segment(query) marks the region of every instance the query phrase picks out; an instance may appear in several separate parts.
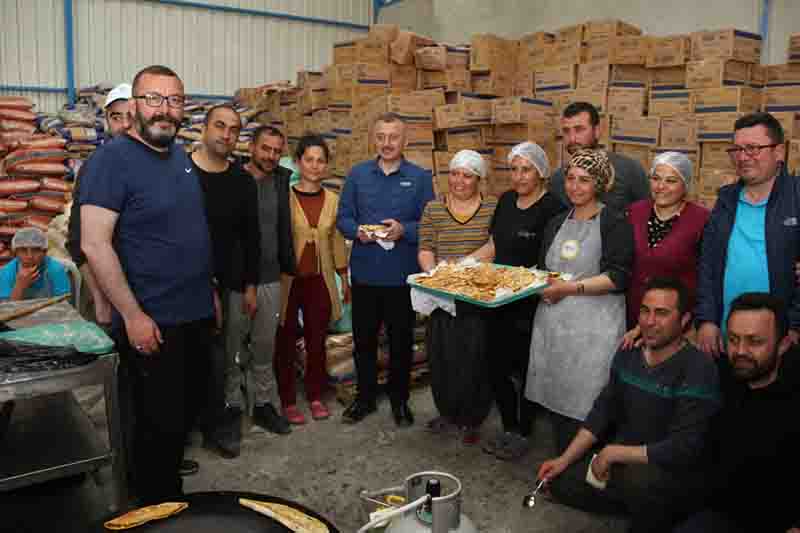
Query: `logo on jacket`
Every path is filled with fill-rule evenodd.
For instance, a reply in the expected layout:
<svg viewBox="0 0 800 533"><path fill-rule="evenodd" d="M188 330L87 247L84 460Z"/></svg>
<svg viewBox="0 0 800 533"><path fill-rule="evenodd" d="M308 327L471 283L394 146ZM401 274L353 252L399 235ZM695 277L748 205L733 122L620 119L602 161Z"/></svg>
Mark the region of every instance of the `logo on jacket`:
<svg viewBox="0 0 800 533"><path fill-rule="evenodd" d="M784 220L783 225L786 226L796 226L798 225L798 221L796 217L789 217Z"/></svg>
<svg viewBox="0 0 800 533"><path fill-rule="evenodd" d="M402 187L410 187L414 184L410 181L402 181L398 184Z"/></svg>

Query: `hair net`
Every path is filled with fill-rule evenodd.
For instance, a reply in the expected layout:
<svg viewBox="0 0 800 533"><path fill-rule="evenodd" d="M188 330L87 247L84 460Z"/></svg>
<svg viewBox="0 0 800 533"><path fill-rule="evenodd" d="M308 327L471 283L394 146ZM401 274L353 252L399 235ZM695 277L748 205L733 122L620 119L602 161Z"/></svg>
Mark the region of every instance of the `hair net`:
<svg viewBox="0 0 800 533"><path fill-rule="evenodd" d="M671 151L659 154L655 157L650 171L651 175L655 173L657 165L665 165L675 170L684 182L687 192L690 188L693 175L693 166L687 155L679 152Z"/></svg>
<svg viewBox="0 0 800 533"><path fill-rule="evenodd" d="M542 179L548 179L550 175L550 167L548 157L542 148L538 144L527 141L513 147L508 156L508 162L510 165L515 157L522 157L531 163L538 170L539 174Z"/></svg>
<svg viewBox="0 0 800 533"><path fill-rule="evenodd" d="M457 169L464 169L482 178L486 178L487 168L486 162L478 152L471 150L461 150L451 159L449 167L450 171Z"/></svg>
<svg viewBox="0 0 800 533"><path fill-rule="evenodd" d="M595 181L595 191L598 196L612 188L614 181L614 171L612 166L605 151L601 150L582 149L575 153L570 160L567 169L574 166L585 170Z"/></svg>
<svg viewBox="0 0 800 533"><path fill-rule="evenodd" d="M33 248L48 249L48 243L46 235L40 229L30 227L28 228L23 228L17 231L14 236L11 243L13 251L19 248Z"/></svg>

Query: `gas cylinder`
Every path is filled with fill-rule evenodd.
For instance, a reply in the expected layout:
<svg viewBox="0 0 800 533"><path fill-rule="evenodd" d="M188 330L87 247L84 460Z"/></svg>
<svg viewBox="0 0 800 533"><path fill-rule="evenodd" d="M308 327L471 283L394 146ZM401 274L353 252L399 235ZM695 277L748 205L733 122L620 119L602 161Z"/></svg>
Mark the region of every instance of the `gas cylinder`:
<svg viewBox="0 0 800 533"><path fill-rule="evenodd" d="M439 472L420 472L407 478L403 486L386 488L375 491L362 491L361 496L364 500L376 502L375 498L389 494L394 495L403 494L406 503L385 514L382 518L369 523L360 529L358 533L367 532L370 528L387 523L385 533L479 533L472 521L465 515L461 513L461 503L462 485L459 479L450 474Z"/></svg>

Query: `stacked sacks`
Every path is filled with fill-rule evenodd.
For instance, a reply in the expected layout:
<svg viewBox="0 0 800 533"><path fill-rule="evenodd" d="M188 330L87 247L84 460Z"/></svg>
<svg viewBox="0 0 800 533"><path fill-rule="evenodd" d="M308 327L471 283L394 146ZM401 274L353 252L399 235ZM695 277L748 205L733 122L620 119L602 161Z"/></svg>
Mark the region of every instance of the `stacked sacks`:
<svg viewBox="0 0 800 533"><path fill-rule="evenodd" d="M11 96L0 96L0 157L9 152L17 142L27 140L33 137L37 130L36 119L36 115L33 111L33 103L28 99L23 97Z"/></svg>

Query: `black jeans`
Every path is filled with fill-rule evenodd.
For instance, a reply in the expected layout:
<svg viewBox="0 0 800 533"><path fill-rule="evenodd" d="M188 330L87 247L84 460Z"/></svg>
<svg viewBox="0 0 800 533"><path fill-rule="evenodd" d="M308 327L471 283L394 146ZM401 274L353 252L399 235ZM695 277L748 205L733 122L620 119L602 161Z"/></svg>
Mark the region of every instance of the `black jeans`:
<svg viewBox="0 0 800 533"><path fill-rule="evenodd" d="M399 287L374 286L361 284L354 280L352 287L352 322L359 398L367 402L375 402L377 394L377 354L378 334L381 323L385 324L390 348L390 371L388 385L388 392L393 405L407 401L409 396L410 374L412 363L412 354L414 315L411 305L409 288L405 286Z"/></svg>
<svg viewBox="0 0 800 533"><path fill-rule="evenodd" d="M132 448L128 450L133 475L132 486L133 492L143 504L163 502L182 493L182 482L179 474L186 438L197 416L205 407L205 399L208 388L210 358L209 354L213 319L206 319L174 326L159 326L164 341L158 353L144 356L131 347L124 332L117 336L125 383L120 389L129 391L128 401L130 406L124 418L126 437Z"/></svg>

